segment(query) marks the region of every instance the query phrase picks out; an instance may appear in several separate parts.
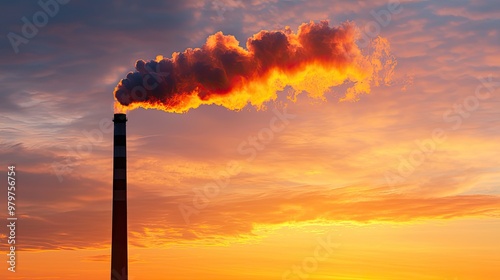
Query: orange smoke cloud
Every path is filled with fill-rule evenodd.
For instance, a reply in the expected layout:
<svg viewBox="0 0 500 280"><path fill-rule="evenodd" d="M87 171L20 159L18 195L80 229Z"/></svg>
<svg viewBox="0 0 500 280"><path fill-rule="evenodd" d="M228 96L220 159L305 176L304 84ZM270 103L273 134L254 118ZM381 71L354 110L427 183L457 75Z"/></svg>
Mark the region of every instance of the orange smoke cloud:
<svg viewBox="0 0 500 280"><path fill-rule="evenodd" d="M210 36L201 48L188 49L181 53L175 52L171 58L158 57L148 62L141 60L136 61L136 71L128 74L115 88L116 110L123 111L137 108L158 109L170 112L182 113L205 104L216 104L232 110L239 110L250 104L260 109L264 107L264 102L277 99L277 92L284 90L286 86L290 86L289 98L294 100L297 94L305 91L313 98L324 99L324 94L332 87L348 82L352 83L341 100L357 101L359 94L370 93L372 85L378 86L381 80L388 85L396 63L390 52L388 40L380 37L374 40L371 54L364 55L356 44L359 33L355 25L351 23L345 23L337 27L330 27L327 20L319 23L303 23L296 34L288 27L283 30L273 31L261 31L247 40L246 49L242 48L234 36L226 35L220 32Z"/></svg>

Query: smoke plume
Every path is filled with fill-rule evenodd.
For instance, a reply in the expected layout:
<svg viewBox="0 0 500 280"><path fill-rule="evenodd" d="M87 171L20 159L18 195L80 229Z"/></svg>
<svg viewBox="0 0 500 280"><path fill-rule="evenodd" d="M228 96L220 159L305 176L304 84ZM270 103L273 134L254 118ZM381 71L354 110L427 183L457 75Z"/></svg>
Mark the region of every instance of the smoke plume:
<svg viewBox="0 0 500 280"><path fill-rule="evenodd" d="M125 111L141 107L180 113L196 108L203 104L215 104L234 110L239 110L249 104L261 109L265 102L277 99L277 93L290 85L289 98L293 101L299 93L306 92L313 98L325 99L324 94L332 87L348 82L350 86L341 100L357 101L359 94L371 92L371 86L378 86L380 82L389 83L396 62L389 52L389 44L386 39L379 37L375 39L370 54L363 54L356 44L359 32L354 24L348 22L336 27L330 27L328 21L303 23L295 34L288 26L285 30L271 31L261 31L247 40L245 50L234 37L220 32L210 36L201 48L187 49L183 53L176 52L169 58L158 57L150 61L138 60L135 65L136 71L128 74L125 79L121 80L114 90L117 111Z"/></svg>

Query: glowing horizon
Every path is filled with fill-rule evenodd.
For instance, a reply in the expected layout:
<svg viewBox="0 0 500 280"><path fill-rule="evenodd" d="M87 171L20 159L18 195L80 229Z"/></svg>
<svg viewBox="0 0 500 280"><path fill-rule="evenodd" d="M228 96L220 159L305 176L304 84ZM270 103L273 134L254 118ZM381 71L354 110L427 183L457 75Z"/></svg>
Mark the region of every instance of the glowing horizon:
<svg viewBox="0 0 500 280"><path fill-rule="evenodd" d="M0 150L0 173L5 180L0 195L2 227L0 241L4 259L0 280L109 279L110 265L113 139L113 112L127 112L129 280L195 279L242 280L302 279L383 280L489 280L499 278L500 187L498 106L500 82L498 2L481 0L460 3L444 1L287 1L150 1L147 6L128 0L77 3L72 1L46 0L31 5L19 1L5 4L4 36L1 55ZM230 50L242 56L262 57L259 62L273 61L267 72L236 82L253 71L220 67L231 72L225 78L192 80L181 71L172 74L182 85L181 103L137 103L122 109L112 93L128 72L138 71L150 63L167 63L197 54L219 66L221 50ZM295 41L306 28L322 30L317 36L292 47L332 37L344 47L345 63L335 69L312 59L293 71L281 71L275 56L256 53L274 50L272 44L252 49L246 43L267 36ZM7 181L9 165L16 165L16 273L7 270L10 247L7 226ZM208 97L195 89L203 86L212 90Z"/></svg>

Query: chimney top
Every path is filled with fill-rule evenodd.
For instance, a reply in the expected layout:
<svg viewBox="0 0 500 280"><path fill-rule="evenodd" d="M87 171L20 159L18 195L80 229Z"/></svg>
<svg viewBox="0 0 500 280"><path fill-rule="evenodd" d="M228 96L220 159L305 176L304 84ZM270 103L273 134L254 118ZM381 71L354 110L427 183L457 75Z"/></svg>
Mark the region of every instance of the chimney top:
<svg viewBox="0 0 500 280"><path fill-rule="evenodd" d="M126 114L122 113L117 113L113 115L115 116L114 117L113 122L118 123L125 123L127 121Z"/></svg>

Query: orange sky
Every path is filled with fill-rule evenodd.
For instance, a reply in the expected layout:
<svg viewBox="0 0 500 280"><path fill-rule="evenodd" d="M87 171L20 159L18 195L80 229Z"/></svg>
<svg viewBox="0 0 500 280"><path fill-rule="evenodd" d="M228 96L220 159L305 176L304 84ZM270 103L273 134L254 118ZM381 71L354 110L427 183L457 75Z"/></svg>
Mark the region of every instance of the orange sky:
<svg viewBox="0 0 500 280"><path fill-rule="evenodd" d="M461 4L436 1L404 1L387 25L381 25L379 34L388 40L397 64L390 83L371 84L370 93L360 94L357 102L338 102L354 84L349 81L326 92L324 101L301 93L293 103L287 96L291 88L286 88L261 111L249 106L238 112L214 105L200 107L182 115L138 108L128 113L129 280L184 279L267 279L392 280L406 279L443 280L500 280L500 148L499 97L498 2L479 0ZM0 70L3 84L0 123L0 174L6 181L7 164L16 164L18 184L17 272L8 272L6 262L0 272L0 279L109 279L110 259L112 174L112 130L106 127L113 115L113 88L133 67L135 59L149 60L202 45L208 36L220 30L235 37L244 45L245 39L263 29L273 29L289 25L295 30L303 22L329 19L332 27L351 19L361 31L376 20L374 13L388 9L387 2L321 1L189 1L140 7L123 0L99 8L76 2L61 6L61 12L15 55L9 44L1 58L10 70ZM20 29L18 19L34 10L13 4L11 30ZM0 231L1 252L6 252L6 230ZM0 191L0 205L5 209L6 192ZM6 222L6 210L0 211L0 218ZM58 173L54 166L67 167ZM359 42L362 52L370 51Z"/></svg>

